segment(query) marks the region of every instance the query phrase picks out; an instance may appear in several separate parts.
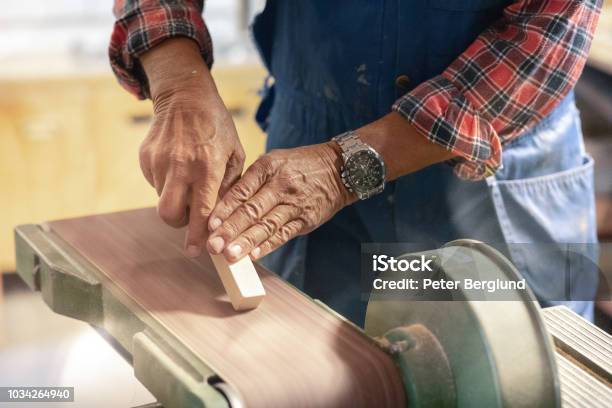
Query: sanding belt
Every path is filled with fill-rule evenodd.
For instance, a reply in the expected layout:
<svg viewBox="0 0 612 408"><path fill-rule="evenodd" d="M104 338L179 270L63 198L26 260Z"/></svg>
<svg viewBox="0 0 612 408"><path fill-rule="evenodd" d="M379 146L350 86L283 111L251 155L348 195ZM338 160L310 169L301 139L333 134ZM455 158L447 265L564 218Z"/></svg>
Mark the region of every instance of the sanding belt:
<svg viewBox="0 0 612 408"><path fill-rule="evenodd" d="M305 406L328 407L404 407L404 392L398 369L387 355L376 347L366 336L285 283L277 276L257 265L267 296L256 310L240 313L233 310L209 257L204 255L196 259L188 259L182 254L183 231L165 226L158 218L153 208L50 222L48 227L108 277L110 284L137 303L238 392L247 407L292 407Z"/></svg>

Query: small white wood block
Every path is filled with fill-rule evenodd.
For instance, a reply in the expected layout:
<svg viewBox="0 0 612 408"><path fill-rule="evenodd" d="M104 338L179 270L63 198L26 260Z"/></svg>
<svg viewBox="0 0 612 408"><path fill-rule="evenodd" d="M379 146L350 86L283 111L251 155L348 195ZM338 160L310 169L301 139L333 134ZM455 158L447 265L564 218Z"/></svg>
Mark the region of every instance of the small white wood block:
<svg viewBox="0 0 612 408"><path fill-rule="evenodd" d="M228 262L223 255L214 255L210 254L211 258L220 277L223 285L229 297L233 307L237 311L247 310L256 308L263 299L265 292L263 285L251 260L248 256L244 257L236 262L232 263Z"/></svg>

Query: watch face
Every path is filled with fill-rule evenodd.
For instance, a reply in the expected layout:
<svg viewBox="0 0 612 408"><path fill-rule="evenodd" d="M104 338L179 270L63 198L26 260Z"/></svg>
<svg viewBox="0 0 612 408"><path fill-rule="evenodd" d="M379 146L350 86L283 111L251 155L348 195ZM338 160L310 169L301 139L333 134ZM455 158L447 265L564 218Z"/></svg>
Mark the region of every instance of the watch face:
<svg viewBox="0 0 612 408"><path fill-rule="evenodd" d="M345 164L346 180L353 190L359 193L367 193L377 188L383 184L385 175L385 171L383 166L383 162L379 159L375 152L368 150L362 150L352 155Z"/></svg>

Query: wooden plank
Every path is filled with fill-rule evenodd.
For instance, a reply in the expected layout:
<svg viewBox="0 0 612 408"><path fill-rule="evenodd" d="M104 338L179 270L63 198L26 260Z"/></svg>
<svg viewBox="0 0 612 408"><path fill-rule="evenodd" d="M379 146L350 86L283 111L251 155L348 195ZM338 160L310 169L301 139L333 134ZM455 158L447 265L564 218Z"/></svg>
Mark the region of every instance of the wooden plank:
<svg viewBox="0 0 612 408"><path fill-rule="evenodd" d="M400 374L392 359L374 345L370 339L351 325L321 307L266 269L256 266L266 292L266 299L256 309L245 312L234 312L208 254L192 260L183 255L182 244L184 231L169 228L159 220L154 209L132 211L51 222L50 229L65 241L103 273L114 291L122 293L175 336L189 350L217 372L241 397L248 407L399 407L405 405L405 396Z"/></svg>
<svg viewBox="0 0 612 408"><path fill-rule="evenodd" d="M237 311L242 311L256 308L263 299L265 295L265 290L252 262L248 256L243 258L236 262L230 264L222 255L211 255L211 259L220 277L227 294L233 307Z"/></svg>

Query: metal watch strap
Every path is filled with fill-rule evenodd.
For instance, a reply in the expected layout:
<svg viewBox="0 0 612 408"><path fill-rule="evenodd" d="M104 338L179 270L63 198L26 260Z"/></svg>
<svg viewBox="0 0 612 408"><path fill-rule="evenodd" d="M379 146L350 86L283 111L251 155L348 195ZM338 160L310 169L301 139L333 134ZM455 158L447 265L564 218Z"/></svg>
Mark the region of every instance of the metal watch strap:
<svg viewBox="0 0 612 408"><path fill-rule="evenodd" d="M337 142L342 152L343 159L344 163L351 155L367 146L366 144L362 142L358 135L353 131L348 131L332 138Z"/></svg>

